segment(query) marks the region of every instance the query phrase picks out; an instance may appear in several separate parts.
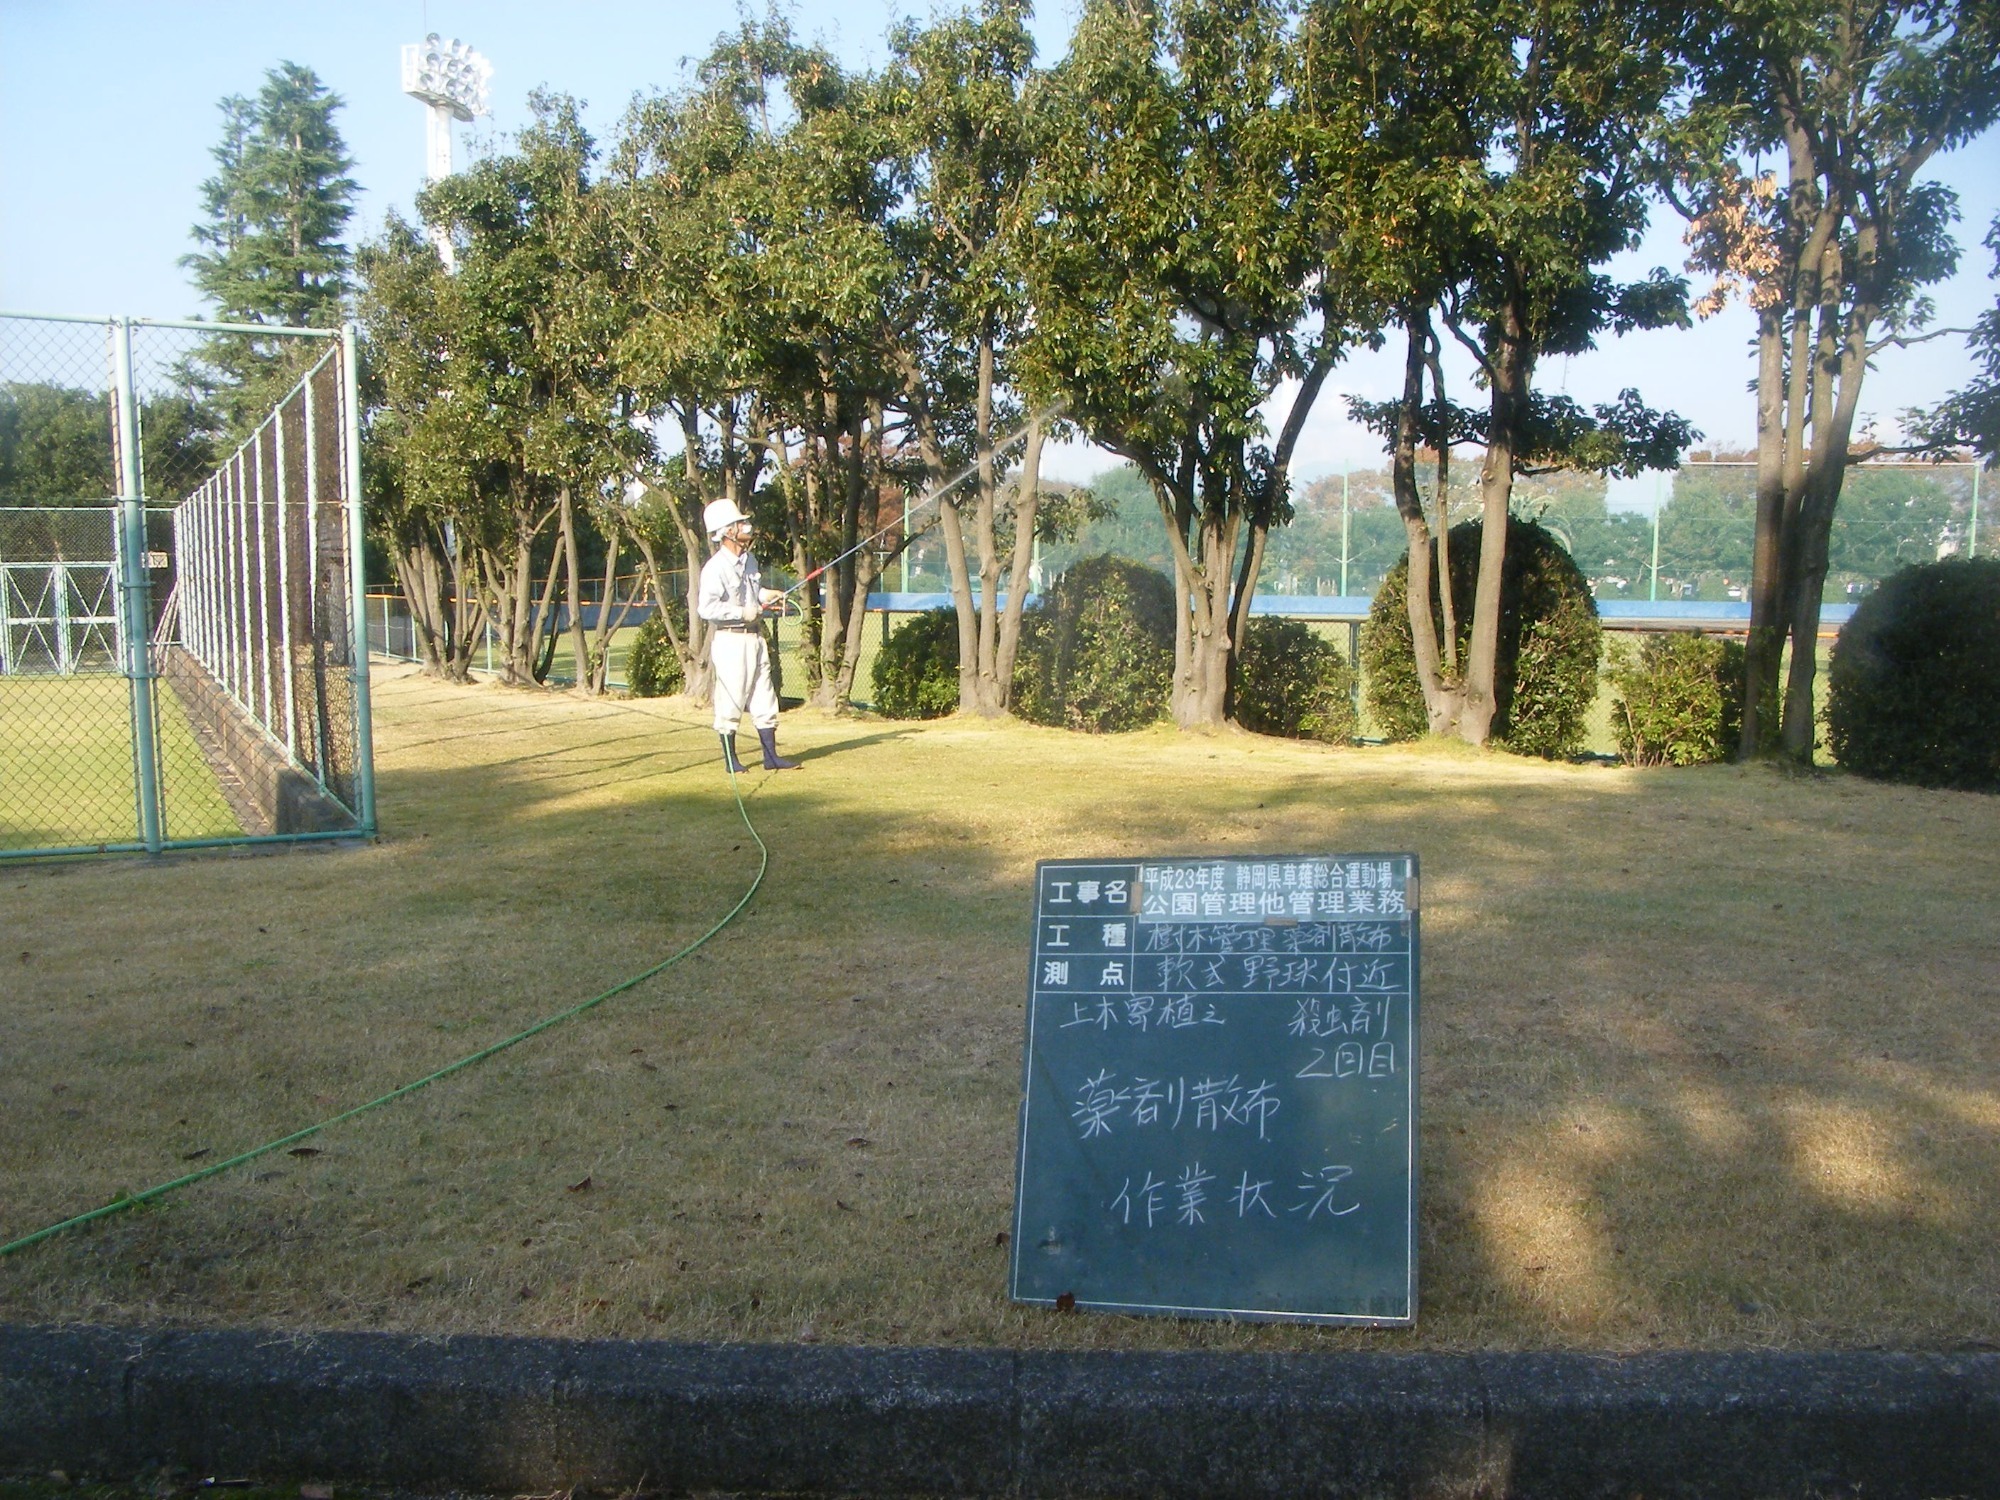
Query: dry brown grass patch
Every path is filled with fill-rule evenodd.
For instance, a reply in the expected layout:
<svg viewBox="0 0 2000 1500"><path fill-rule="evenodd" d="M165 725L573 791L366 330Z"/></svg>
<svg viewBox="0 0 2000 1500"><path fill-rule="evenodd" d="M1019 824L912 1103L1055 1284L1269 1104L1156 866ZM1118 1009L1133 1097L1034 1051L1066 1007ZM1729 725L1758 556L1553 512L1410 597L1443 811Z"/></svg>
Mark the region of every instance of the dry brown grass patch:
<svg viewBox="0 0 2000 1500"><path fill-rule="evenodd" d="M1239 735L1082 737L1004 724L905 725L794 714L783 732L808 769L748 783L750 812L775 853L765 889L741 923L652 984L426 1093L320 1137L317 1157L277 1157L0 1264L0 1317L736 1339L1175 1347L1630 1347L2000 1343L2000 800L1737 769L1638 773L1423 748L1338 752ZM0 1237L13 1235L368 1098L650 965L726 911L756 867L704 722L666 703L602 704L488 688L450 690L405 673L377 683L384 842L364 849L7 869L0 978ZM1413 1335L1055 1315L1004 1300L1030 872L1040 856L1409 848L1424 860L1422 1320Z"/></svg>

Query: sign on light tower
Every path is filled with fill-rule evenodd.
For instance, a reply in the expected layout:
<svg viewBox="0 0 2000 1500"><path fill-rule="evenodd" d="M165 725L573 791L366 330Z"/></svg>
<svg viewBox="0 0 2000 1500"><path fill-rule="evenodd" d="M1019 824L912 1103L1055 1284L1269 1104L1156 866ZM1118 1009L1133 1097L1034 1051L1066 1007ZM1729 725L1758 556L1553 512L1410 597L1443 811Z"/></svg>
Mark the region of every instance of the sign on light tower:
<svg viewBox="0 0 2000 1500"><path fill-rule="evenodd" d="M404 92L427 105L427 185L450 175L453 170L451 128L453 119L468 122L489 112L488 87L493 68L487 59L457 39L446 41L433 32L420 43L402 46L402 85ZM447 268L455 264L449 236L441 229L433 231L433 240Z"/></svg>

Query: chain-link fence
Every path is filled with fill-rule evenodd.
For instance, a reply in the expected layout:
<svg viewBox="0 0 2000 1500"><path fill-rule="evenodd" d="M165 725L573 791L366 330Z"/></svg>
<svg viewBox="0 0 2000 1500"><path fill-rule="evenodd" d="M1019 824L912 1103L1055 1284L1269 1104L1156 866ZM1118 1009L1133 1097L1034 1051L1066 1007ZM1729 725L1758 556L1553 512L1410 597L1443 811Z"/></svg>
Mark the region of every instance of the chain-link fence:
<svg viewBox="0 0 2000 1500"><path fill-rule="evenodd" d="M360 635L358 444L349 338L326 331L0 315L0 858L367 834L374 828L365 646Z"/></svg>

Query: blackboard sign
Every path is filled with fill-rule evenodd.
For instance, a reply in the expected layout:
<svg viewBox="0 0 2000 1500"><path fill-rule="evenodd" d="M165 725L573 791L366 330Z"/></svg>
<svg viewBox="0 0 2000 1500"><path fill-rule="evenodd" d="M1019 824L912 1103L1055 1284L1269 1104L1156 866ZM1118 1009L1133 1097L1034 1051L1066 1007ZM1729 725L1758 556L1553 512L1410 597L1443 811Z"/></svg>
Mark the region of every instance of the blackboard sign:
<svg viewBox="0 0 2000 1500"><path fill-rule="evenodd" d="M1356 1324L1411 1324L1415 1317L1418 904L1417 859L1410 854L1046 862L1038 864L1011 1269L1015 1300L1122 1311Z"/></svg>

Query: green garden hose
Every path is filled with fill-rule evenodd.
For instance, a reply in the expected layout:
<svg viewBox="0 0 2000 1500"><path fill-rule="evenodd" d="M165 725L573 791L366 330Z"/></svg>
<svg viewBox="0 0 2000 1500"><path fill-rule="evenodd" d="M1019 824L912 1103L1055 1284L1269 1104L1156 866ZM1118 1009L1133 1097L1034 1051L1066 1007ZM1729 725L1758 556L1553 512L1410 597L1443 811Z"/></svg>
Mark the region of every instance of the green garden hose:
<svg viewBox="0 0 2000 1500"><path fill-rule="evenodd" d="M134 1193L123 1193L108 1203L0 1245L0 1259L67 1231L152 1201L312 1137L322 1131L382 1107L485 1060L577 1016L641 984L695 952L734 921L756 894L768 869L769 851L748 815L734 770L730 771L730 784L741 819L760 852L756 876L737 903L701 936L663 960L595 996L382 1095L326 1119L177 1178Z"/></svg>

